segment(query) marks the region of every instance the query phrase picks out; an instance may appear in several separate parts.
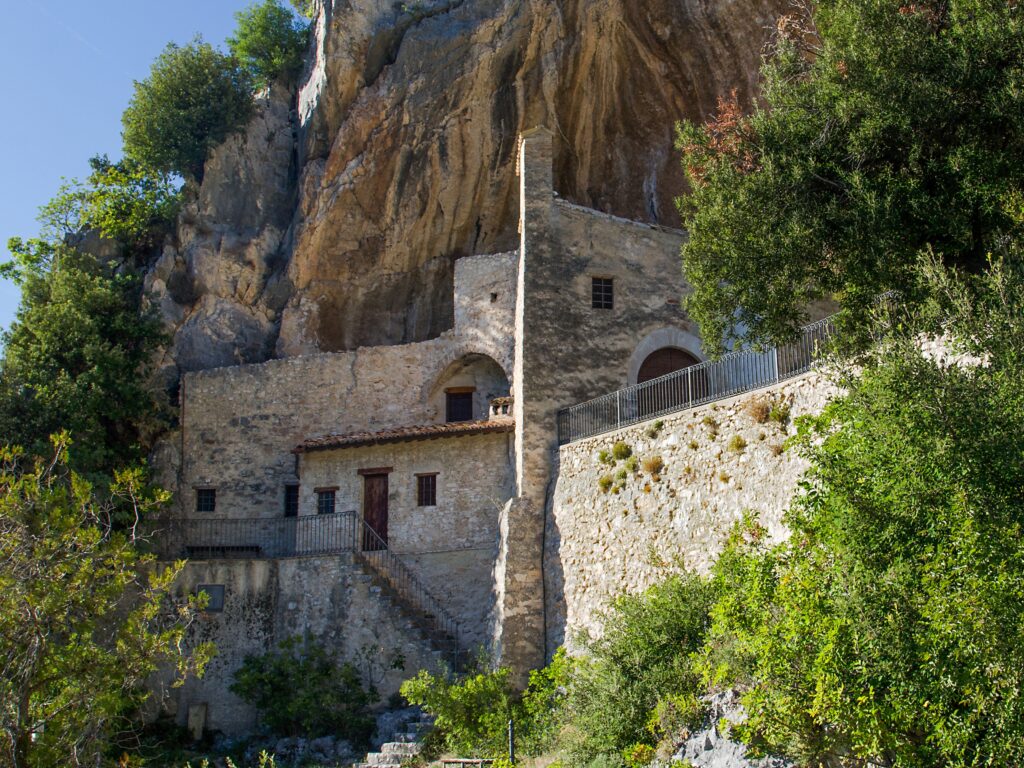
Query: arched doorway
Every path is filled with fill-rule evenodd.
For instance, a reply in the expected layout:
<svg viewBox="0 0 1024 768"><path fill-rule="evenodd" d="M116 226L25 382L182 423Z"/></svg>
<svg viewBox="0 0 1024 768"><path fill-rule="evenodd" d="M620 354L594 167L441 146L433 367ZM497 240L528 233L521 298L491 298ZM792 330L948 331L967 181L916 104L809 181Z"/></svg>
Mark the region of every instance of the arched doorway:
<svg viewBox="0 0 1024 768"><path fill-rule="evenodd" d="M663 347L649 354L640 366L637 376L637 402L640 416L651 416L687 407L709 396L708 378L703 367L689 375L661 378L696 366L702 362L685 350L675 347Z"/></svg>
<svg viewBox="0 0 1024 768"><path fill-rule="evenodd" d="M640 367L636 383L641 384L656 378L696 365L700 363L698 359L684 350L673 347L667 347L657 350L645 358Z"/></svg>
<svg viewBox="0 0 1024 768"><path fill-rule="evenodd" d="M488 355L477 353L467 353L448 365L436 380L428 396L428 404L439 421L452 423L488 419L490 401L499 397L508 397L510 393L509 379L500 365Z"/></svg>

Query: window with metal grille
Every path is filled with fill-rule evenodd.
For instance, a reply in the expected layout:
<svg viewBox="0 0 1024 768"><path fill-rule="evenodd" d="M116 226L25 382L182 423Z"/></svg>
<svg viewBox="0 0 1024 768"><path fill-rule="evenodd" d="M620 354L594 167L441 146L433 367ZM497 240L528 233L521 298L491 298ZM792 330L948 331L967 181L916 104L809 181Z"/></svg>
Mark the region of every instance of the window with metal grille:
<svg viewBox="0 0 1024 768"><path fill-rule="evenodd" d="M204 612L222 612L224 608L225 596L225 585L199 584L196 589L197 596L201 593L205 593L207 597L207 601Z"/></svg>
<svg viewBox="0 0 1024 768"><path fill-rule="evenodd" d="M609 278L592 278L592 307L598 309L613 309L614 305L613 288L613 279Z"/></svg>
<svg viewBox="0 0 1024 768"><path fill-rule="evenodd" d="M287 484L284 488L284 517L298 517L299 501L299 486L295 484Z"/></svg>
<svg viewBox="0 0 1024 768"><path fill-rule="evenodd" d="M436 506L436 488L437 474L425 474L421 475L417 475L417 503L419 507L427 507Z"/></svg>
<svg viewBox="0 0 1024 768"><path fill-rule="evenodd" d="M214 513L216 509L216 489L210 488L200 488L196 490L196 511L199 513Z"/></svg>
<svg viewBox="0 0 1024 768"><path fill-rule="evenodd" d="M473 420L473 391L448 391L446 394L446 420L448 423L469 421Z"/></svg>
<svg viewBox="0 0 1024 768"><path fill-rule="evenodd" d="M334 514L335 510L335 505L336 489L319 489L316 491L317 497L317 513L322 515L327 514Z"/></svg>

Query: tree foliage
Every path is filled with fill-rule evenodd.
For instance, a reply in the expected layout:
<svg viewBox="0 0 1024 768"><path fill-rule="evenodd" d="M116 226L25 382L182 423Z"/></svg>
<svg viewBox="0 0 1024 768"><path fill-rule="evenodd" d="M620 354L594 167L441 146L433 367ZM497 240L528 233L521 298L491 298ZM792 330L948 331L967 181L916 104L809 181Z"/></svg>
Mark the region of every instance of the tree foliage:
<svg viewBox="0 0 1024 768"><path fill-rule="evenodd" d="M373 730L373 721L368 708L376 698L376 693L365 688L357 670L352 664L338 664L321 644L308 637L297 636L283 641L277 648L259 656L246 656L241 667L236 672L230 690L256 707L264 724L274 732L282 735L314 737L330 734L362 743L366 742Z"/></svg>
<svg viewBox="0 0 1024 768"><path fill-rule="evenodd" d="M811 473L787 518L793 536L781 546L765 550L754 523L737 532L715 569L722 596L716 606L706 665L712 680L749 686L743 698L750 718L737 729L750 742L785 752L811 764L827 759L842 765L933 766L1017 765L1024 761L1024 500L1024 285L1020 260L994 264L983 277L961 281L933 261L924 270L932 299L908 328L941 321L949 349L971 356L964 364L922 352L916 333L894 333L866 360L862 375L848 380L849 392L799 428L798 447L811 462Z"/></svg>
<svg viewBox="0 0 1024 768"><path fill-rule="evenodd" d="M248 72L253 82L259 87L267 87L280 77L293 78L301 68L308 38L307 24L296 18L293 12L276 0L264 0L236 13L236 29L233 36L226 39L230 52Z"/></svg>
<svg viewBox="0 0 1024 768"><path fill-rule="evenodd" d="M506 668L494 670L477 669L457 679L443 672L435 675L423 670L402 685L401 693L411 704L420 706L435 718L436 737L442 750L456 754L497 758L507 754L508 721L514 721L518 754L539 756L554 743L562 724L561 711L573 665L563 649L559 649L548 667L531 671L526 691L516 691L512 685L510 670Z"/></svg>
<svg viewBox="0 0 1024 768"><path fill-rule="evenodd" d="M197 605L173 602L169 590L182 566L154 569L126 534L112 531L110 508L95 501L89 484L67 468L67 436L56 437L50 457L29 462L18 448L0 447L0 756L1 763L19 768L51 768L96 765L136 723L133 717L147 696L142 683L163 663L175 664L180 674L200 671L212 649L202 645L190 656L184 646L185 633ZM120 472L112 489L143 516L166 499L166 494L146 494L142 489L140 473Z"/></svg>
<svg viewBox="0 0 1024 768"><path fill-rule="evenodd" d="M623 595L616 599L602 618L601 637L585 642L587 654L580 659L570 678L566 712L570 725L567 741L570 753L578 764L585 764L599 754L619 758L629 748L639 743L654 744L658 733L650 727L657 706L692 698L699 682L690 657L701 648L709 625L709 611L714 597L709 583L694 574L683 572L670 577L638 595ZM694 699L687 707L696 713L699 709Z"/></svg>
<svg viewBox="0 0 1024 768"><path fill-rule="evenodd" d="M233 57L224 55L197 37L191 44L181 47L170 44L155 61L147 79L135 82L134 93L122 118L125 155L142 166L159 173L175 173L187 178L201 180L208 151L245 124L252 112L252 83L248 70L241 67Z"/></svg>
<svg viewBox="0 0 1024 768"><path fill-rule="evenodd" d="M700 325L706 343L737 336L755 341L785 338L801 320L808 301L832 294L856 314L879 292L897 287L910 297L918 255L929 247L950 263L980 269L988 253L999 251L1004 236L1020 231L1007 209L1007 200L1024 186L1024 11L1019 3L1002 0L826 0L815 5L812 20L806 6L780 20L774 50L762 66L763 98L746 117L734 97L721 101L717 116L706 125L682 124L678 140L692 193L678 203L691 239L683 248L684 271L694 290L687 308Z"/></svg>
<svg viewBox="0 0 1024 768"><path fill-rule="evenodd" d="M90 475L113 472L114 468L136 462L143 457L150 438L160 426L160 402L147 383L147 369L153 348L161 336L157 319L139 314L140 285L134 276L118 274L94 258L62 245L39 240L30 264L21 266L22 302L15 321L4 335L4 355L0 367L0 435L35 452L46 451L48 436L66 427L77 442L72 461L76 470Z"/></svg>

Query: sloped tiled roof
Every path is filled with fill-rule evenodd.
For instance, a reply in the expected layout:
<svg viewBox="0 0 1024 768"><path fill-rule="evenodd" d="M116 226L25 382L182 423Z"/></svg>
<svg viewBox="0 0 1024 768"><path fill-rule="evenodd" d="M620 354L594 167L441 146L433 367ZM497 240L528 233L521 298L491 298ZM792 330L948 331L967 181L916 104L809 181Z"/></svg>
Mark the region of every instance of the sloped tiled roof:
<svg viewBox="0 0 1024 768"><path fill-rule="evenodd" d="M293 453L305 453L317 451L358 447L444 438L493 433L507 433L515 431L515 421L509 418L439 424L398 428L376 432L361 432L339 435L330 435L307 440L294 449Z"/></svg>

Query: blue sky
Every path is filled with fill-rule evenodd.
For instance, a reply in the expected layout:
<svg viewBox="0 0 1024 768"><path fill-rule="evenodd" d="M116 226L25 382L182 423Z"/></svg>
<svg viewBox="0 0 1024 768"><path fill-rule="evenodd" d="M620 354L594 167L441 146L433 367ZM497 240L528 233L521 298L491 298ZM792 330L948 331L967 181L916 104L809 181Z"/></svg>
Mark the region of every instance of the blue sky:
<svg viewBox="0 0 1024 768"><path fill-rule="evenodd" d="M0 26L0 101L4 106L0 129L0 261L7 261L6 242L12 236L32 237L38 232L37 209L53 196L62 178L87 176L89 156L105 153L114 159L121 155L120 117L132 93L132 81L144 79L153 60L168 42L186 43L197 33L218 46L234 27L234 13L250 4L249 0L0 0L3 22ZM8 328L18 305L17 287L0 280L0 327Z"/></svg>

